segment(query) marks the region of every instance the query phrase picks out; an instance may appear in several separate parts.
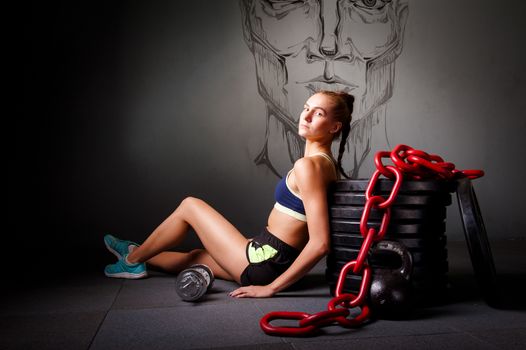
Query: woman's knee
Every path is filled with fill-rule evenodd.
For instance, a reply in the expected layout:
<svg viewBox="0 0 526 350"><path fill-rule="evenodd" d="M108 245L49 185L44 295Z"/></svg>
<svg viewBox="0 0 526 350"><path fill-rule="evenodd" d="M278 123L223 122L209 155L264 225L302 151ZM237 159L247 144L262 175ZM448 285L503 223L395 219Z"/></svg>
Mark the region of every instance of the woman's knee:
<svg viewBox="0 0 526 350"><path fill-rule="evenodd" d="M183 207L190 207L195 205L200 202L201 202L201 200L195 197L189 196L182 200L180 206Z"/></svg>
<svg viewBox="0 0 526 350"><path fill-rule="evenodd" d="M180 214L184 214L188 215L189 214L196 208L204 203L202 200L195 197L185 197L187 198L183 199L178 207L175 211L175 213Z"/></svg>

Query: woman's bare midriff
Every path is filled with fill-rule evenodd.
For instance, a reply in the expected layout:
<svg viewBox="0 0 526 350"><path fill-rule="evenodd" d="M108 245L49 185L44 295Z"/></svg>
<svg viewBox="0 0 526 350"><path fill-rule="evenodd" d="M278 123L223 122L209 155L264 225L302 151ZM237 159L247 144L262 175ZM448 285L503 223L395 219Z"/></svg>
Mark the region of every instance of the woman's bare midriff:
<svg viewBox="0 0 526 350"><path fill-rule="evenodd" d="M267 227L268 231L287 244L300 250L304 247L308 240L308 234L307 223L294 218L273 208L269 216Z"/></svg>

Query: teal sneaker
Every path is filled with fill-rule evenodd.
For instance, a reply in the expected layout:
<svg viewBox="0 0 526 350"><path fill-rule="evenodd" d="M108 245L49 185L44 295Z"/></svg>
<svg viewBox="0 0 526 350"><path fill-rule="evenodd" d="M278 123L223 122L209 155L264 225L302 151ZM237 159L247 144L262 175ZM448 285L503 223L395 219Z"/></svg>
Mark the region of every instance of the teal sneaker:
<svg viewBox="0 0 526 350"><path fill-rule="evenodd" d="M104 270L106 277L118 278L133 279L137 279L144 278L148 276L145 263L141 263L129 264L125 261L126 256L123 257L116 262L118 263L107 265Z"/></svg>
<svg viewBox="0 0 526 350"><path fill-rule="evenodd" d="M104 237L104 242L108 250L114 254L118 259L122 259L126 255L130 253L130 246L134 246L138 247L139 245L137 243L130 241L117 239L117 238L107 233Z"/></svg>

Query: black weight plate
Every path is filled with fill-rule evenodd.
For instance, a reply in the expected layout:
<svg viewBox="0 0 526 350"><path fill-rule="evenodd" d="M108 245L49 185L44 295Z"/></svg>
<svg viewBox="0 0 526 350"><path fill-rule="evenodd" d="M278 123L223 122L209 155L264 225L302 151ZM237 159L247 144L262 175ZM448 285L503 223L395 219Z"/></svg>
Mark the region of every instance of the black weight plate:
<svg viewBox="0 0 526 350"><path fill-rule="evenodd" d="M469 178L462 178L457 181L457 197L465 235L471 260L476 278L482 294L488 304L493 305L498 302L498 292L497 277L492 254L487 234L480 209L472 183Z"/></svg>
<svg viewBox="0 0 526 350"><path fill-rule="evenodd" d="M443 249L441 250L425 252L410 252L413 258L413 262L414 266L422 264L432 263L434 261L442 261L447 260L447 249ZM345 260L350 261L356 259L358 255L359 249L348 248L344 247L333 247L329 255L331 259L338 260Z"/></svg>
<svg viewBox="0 0 526 350"><path fill-rule="evenodd" d="M444 293L447 289L448 280L445 278L437 281L433 284L427 283L412 282L412 285L416 293L415 297L424 297L430 294L434 294L440 291ZM342 291L344 293L351 293L356 294L360 286L360 281L349 280L345 280L344 285ZM337 280L332 280L327 280L331 291L331 295L334 295L334 291L336 286Z"/></svg>
<svg viewBox="0 0 526 350"><path fill-rule="evenodd" d="M422 249L428 247L445 247L448 238L444 235L438 235L435 237L425 239L421 237L407 238L391 237L387 234L384 238L388 240L396 241L404 245L405 247L415 249ZM339 246L355 248L361 246L363 242L363 238L361 234L357 233L347 233L331 232L330 236L331 244L334 247Z"/></svg>
<svg viewBox="0 0 526 350"><path fill-rule="evenodd" d="M427 279L446 274L449 270L448 262L443 260L442 264L433 267L425 266L414 266L412 272L411 278L420 280ZM337 261L335 265L327 264L327 270L335 273L339 273L346 264L342 261ZM380 267L378 267L371 263L371 267L373 271Z"/></svg>
<svg viewBox="0 0 526 350"><path fill-rule="evenodd" d="M351 290L355 292L359 289L362 280L362 276L355 275L351 273L346 276L343 289L347 291ZM333 284L334 286L336 285L339 278L339 273L340 272L336 273L334 271L326 270L325 273L325 278L329 285Z"/></svg>
<svg viewBox="0 0 526 350"><path fill-rule="evenodd" d="M358 233L350 234L345 233L331 232L330 237L331 247L339 246L350 247L361 247L362 243L363 243L363 239L362 235Z"/></svg>
<svg viewBox="0 0 526 350"><path fill-rule="evenodd" d="M413 269L423 272L426 271L432 276L437 273L444 273L449 271L449 266L447 259L438 259L431 262L423 263L419 263L413 264ZM334 272L338 272L350 261L346 260L338 260L331 256L331 259L327 259L326 268ZM378 268L377 262L371 260L371 264L373 269Z"/></svg>
<svg viewBox="0 0 526 350"><path fill-rule="evenodd" d="M422 288L430 286L440 285L444 283L447 283L448 279L445 273L438 274L432 275L428 278L412 278L411 281L413 285ZM363 277L351 274L347 274L346 279L346 284L349 283L358 287ZM326 279L329 283L338 281L340 273L336 271L326 270L325 275L326 275Z"/></svg>
<svg viewBox="0 0 526 350"><path fill-rule="evenodd" d="M355 295L357 294L360 287L360 281L352 281L346 280L342 289L342 293L351 293ZM328 280L330 291L331 296L335 296L335 292L337 281L333 280Z"/></svg>
<svg viewBox="0 0 526 350"><path fill-rule="evenodd" d="M442 257L447 257L447 250L446 245L438 246L439 245L427 248L406 248L413 256L422 260L423 261L418 260L415 262L419 264L423 262L431 261L431 259L442 259ZM328 256L339 256L341 249L349 249L354 252L360 251L361 246L352 246L332 245L331 250ZM386 258L381 255L378 257L369 255L368 259L372 262L376 260L389 260L389 258ZM343 258L345 259L340 260L347 260L347 258Z"/></svg>
<svg viewBox="0 0 526 350"><path fill-rule="evenodd" d="M437 243L424 246L412 247L408 247L406 246L408 250L412 253L423 253L432 255L436 255L438 253L442 253L447 252L447 249L445 240L437 241ZM331 244L331 252L335 250L344 249L350 249L357 250L361 249L361 245L351 245ZM397 239L389 239L391 240L398 241ZM374 247L374 242L373 245Z"/></svg>
<svg viewBox="0 0 526 350"><path fill-rule="evenodd" d="M427 221L412 223L397 223L391 222L388 227L386 235L409 235L432 236L439 234L444 234L446 227L445 221L441 221L435 222L427 222ZM331 219L330 223L331 227L331 231L338 232L360 233L360 220L344 219ZM369 222L367 226L372 227L379 228L380 223Z"/></svg>
<svg viewBox="0 0 526 350"><path fill-rule="evenodd" d="M443 249L439 250L426 252L411 252L413 260L413 266L431 265L434 263L447 260L447 249ZM348 248L344 247L332 247L328 257L329 260L338 260L349 261L356 260L358 255L359 249Z"/></svg>
<svg viewBox="0 0 526 350"><path fill-rule="evenodd" d="M446 207L442 206L438 206L436 207L407 208L405 207L392 207L391 212L391 222L396 221L408 220L435 221L444 220L446 217ZM362 215L364 208L359 206L330 206L330 217L340 219L360 219ZM369 218L372 223L376 220L380 221L383 215L383 211L372 209Z"/></svg>
<svg viewBox="0 0 526 350"><path fill-rule="evenodd" d="M428 264L419 264L413 265L414 269L418 269L424 271L424 270L432 272L436 271L437 272L447 272L449 268L447 260L437 260L432 263ZM341 260L335 259L331 257L331 259L327 259L326 263L326 267L334 271L339 271L350 261L346 260ZM375 261L370 261L370 265L373 269L377 268L381 268L383 266ZM401 264L398 261L397 264Z"/></svg>
<svg viewBox="0 0 526 350"><path fill-rule="evenodd" d="M413 269L418 269L422 271L426 270L432 273L435 271L441 271L448 270L448 263L447 259L436 259L438 260L424 262L420 262L413 264ZM331 262L327 262L327 267L335 271L339 271L342 269L335 269L336 264L342 266L349 262L348 260L339 260L332 257ZM375 264L376 266L376 262L372 262Z"/></svg>
<svg viewBox="0 0 526 350"><path fill-rule="evenodd" d="M415 305L419 307L421 306L426 307L443 304L444 301L446 301L447 291L447 284L443 284L445 285L436 286L432 288L421 289L415 289L413 294L414 298ZM356 294L359 287L352 288L348 288L347 285L344 285L343 294L347 293L351 293ZM329 284L329 292L331 296L335 297L335 292L336 284Z"/></svg>
<svg viewBox="0 0 526 350"><path fill-rule="evenodd" d="M337 260L351 261L356 259L358 255L359 249L360 248L352 249L354 248L338 247L331 247L331 251L328 256Z"/></svg>
<svg viewBox="0 0 526 350"><path fill-rule="evenodd" d="M447 275L441 275L434 278L430 280L426 280L422 281L413 279L411 282L413 287L416 289L430 289L443 287L447 286L448 280ZM345 292L352 291L356 292L360 286L361 282L361 277L358 278L354 275L348 274L345 279L343 290ZM334 273L326 270L326 279L329 284L336 284L339 278L339 273Z"/></svg>
<svg viewBox="0 0 526 350"><path fill-rule="evenodd" d="M337 281L340 273L338 272L327 269L325 271L325 275L327 279L333 281L331 280ZM351 272L347 274L346 278L357 282L360 283L362 279L362 276L353 274L352 271Z"/></svg>
<svg viewBox="0 0 526 350"><path fill-rule="evenodd" d="M359 288L360 285L362 280L362 276L360 275L355 275L351 273L348 273L345 280L344 284L353 288ZM326 269L325 272L326 281L330 283L337 283L340 273Z"/></svg>
<svg viewBox="0 0 526 350"><path fill-rule="evenodd" d="M403 180L399 193L409 193L432 192L454 192L455 188L455 184L451 181L435 180ZM340 180L335 182L331 189L332 192L365 192L370 179L346 180ZM394 183L392 180L384 179L379 179L375 189L378 193L391 191Z"/></svg>
<svg viewBox="0 0 526 350"><path fill-rule="evenodd" d="M413 284L415 294L414 292L415 303L418 305L423 305L427 306L432 305L439 303L445 299L447 295L447 280L433 286L422 286ZM356 294L360 286L360 281L351 281L354 283L349 283L349 281L345 281L342 291L342 293L351 293ZM335 297L336 281L328 281L330 295Z"/></svg>
<svg viewBox="0 0 526 350"><path fill-rule="evenodd" d="M448 193L441 193L433 195L410 195L398 194L393 204L393 207L404 206L449 206L451 203L451 195ZM366 201L364 193L346 192L341 193L334 193L329 199L330 205L343 205L364 206Z"/></svg>

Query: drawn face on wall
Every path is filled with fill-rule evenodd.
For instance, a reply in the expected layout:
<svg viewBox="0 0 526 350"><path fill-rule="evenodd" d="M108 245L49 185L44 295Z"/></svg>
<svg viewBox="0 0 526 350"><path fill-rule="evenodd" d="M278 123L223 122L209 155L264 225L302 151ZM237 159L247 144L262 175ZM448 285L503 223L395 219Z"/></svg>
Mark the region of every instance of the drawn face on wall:
<svg viewBox="0 0 526 350"><path fill-rule="evenodd" d="M355 121L369 115L379 106L385 103L392 96L392 83L394 72L392 64L400 52L403 32L407 16L407 0L241 0L241 4L245 39L255 57L259 92L273 111L281 115L280 119L287 118L292 122L296 122L299 116L304 102L317 90L342 90L355 95L355 110L352 117Z"/></svg>

